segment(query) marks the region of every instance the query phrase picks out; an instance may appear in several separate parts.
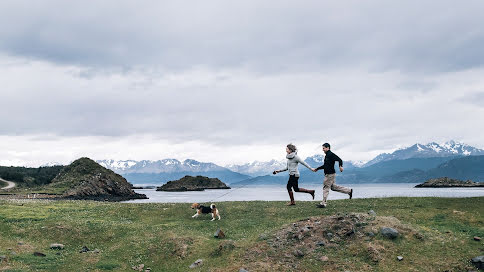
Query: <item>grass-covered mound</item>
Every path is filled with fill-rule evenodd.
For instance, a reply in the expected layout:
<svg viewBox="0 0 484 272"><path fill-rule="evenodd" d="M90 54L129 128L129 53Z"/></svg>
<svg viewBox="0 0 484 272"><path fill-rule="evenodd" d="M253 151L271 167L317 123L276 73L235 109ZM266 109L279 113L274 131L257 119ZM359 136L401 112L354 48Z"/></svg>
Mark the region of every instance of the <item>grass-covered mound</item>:
<svg viewBox="0 0 484 272"><path fill-rule="evenodd" d="M421 184L416 185L417 188L421 187L425 188L426 187L430 188L451 187L484 187L484 182L476 182L469 180L464 181L462 180L454 179L446 177L444 177L440 178L430 179L425 182Z"/></svg>
<svg viewBox="0 0 484 272"><path fill-rule="evenodd" d="M484 237L484 197L471 198L397 198L340 200L330 201L328 208L320 209L315 207L316 202L300 202L295 206L285 206L283 202L221 202L216 204L223 219L211 222L211 215L190 218L194 213L189 203L166 204L158 203L148 204L114 203L83 201L0 201L0 255L7 257L0 264L0 271L131 271L142 264L153 271L239 271L240 267L252 271L463 271L475 270L469 260L483 254L483 242L473 240L474 236ZM390 227L399 231L399 236L392 240L381 235L381 227ZM221 228L227 236L223 239L213 238L216 228ZM51 243L61 243L66 247L62 250L50 249ZM198 259L203 259L203 264L195 269L187 268ZM34 251L45 253L45 257L33 256ZM84 246L91 250L80 254ZM398 261L397 256L402 256L404 260ZM368 214L373 209L377 214Z"/></svg>
<svg viewBox="0 0 484 272"><path fill-rule="evenodd" d="M132 185L126 181L126 179L110 170L103 167L94 161L88 158L81 158L64 167L58 175L53 179L49 185L45 186L45 190L54 192L66 198L78 199L115 200L123 200L141 198L146 198L146 196L135 193L132 189Z"/></svg>
<svg viewBox="0 0 484 272"><path fill-rule="evenodd" d="M193 177L188 175L178 180L170 181L160 187L157 188L157 191L202 191L206 189L231 189L226 184L222 182L217 178L210 178L202 176L197 176Z"/></svg>

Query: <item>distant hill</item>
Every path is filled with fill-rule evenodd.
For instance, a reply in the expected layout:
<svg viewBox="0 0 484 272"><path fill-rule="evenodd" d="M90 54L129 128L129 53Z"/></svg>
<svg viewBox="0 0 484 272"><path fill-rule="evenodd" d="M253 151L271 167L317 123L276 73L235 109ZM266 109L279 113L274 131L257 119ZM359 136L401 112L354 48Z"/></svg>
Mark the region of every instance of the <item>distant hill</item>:
<svg viewBox="0 0 484 272"><path fill-rule="evenodd" d="M136 193L131 189L132 186L123 177L87 158L81 158L64 167L61 171L45 188L50 189L66 198L81 199L112 200L116 201L143 198L147 196Z"/></svg>
<svg viewBox="0 0 484 272"><path fill-rule="evenodd" d="M227 185L216 178L211 178L200 176L192 177L194 176L186 176L178 180L170 181L160 187L157 188L157 191L202 191L206 189L231 189Z"/></svg>
<svg viewBox="0 0 484 272"><path fill-rule="evenodd" d="M338 183L419 183L431 178L436 178L444 176L459 179L469 179L477 181L484 181L484 156L467 156L463 157L448 157L426 158L418 158L380 162L369 167L346 170L341 174L338 170L336 179ZM248 179L232 184L234 186L238 186L248 184L260 185L279 184L286 184L288 179L287 174L281 173L275 176L271 175L261 176ZM318 184L323 182L323 172L321 171L314 173L300 166L300 183ZM337 163L335 168L337 169Z"/></svg>
<svg viewBox="0 0 484 272"><path fill-rule="evenodd" d="M12 181L16 183L18 187L33 187L38 186L45 185L51 182L63 168L63 166L51 166L35 168L19 167L10 167L0 166L0 178L10 181Z"/></svg>

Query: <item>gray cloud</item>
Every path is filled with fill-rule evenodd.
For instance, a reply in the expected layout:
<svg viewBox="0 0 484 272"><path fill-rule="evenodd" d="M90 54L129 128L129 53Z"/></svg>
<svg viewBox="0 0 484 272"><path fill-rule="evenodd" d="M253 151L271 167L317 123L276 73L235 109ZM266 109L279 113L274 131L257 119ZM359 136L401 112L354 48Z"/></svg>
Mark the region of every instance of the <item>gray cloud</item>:
<svg viewBox="0 0 484 272"><path fill-rule="evenodd" d="M183 149L184 143L209 144L207 149L243 151L246 146L264 146L265 153L276 145L294 141L319 151L319 142L328 141L341 148L343 154L358 154L358 158L370 159L365 153L392 149L399 145L456 139L482 147L483 117L482 95L474 91L484 88L483 66L484 21L480 13L484 5L481 1L468 1L459 4L449 1L409 1L398 4L381 1L346 1L342 3L315 1L300 3L290 1L264 2L207 2L179 3L104 1L95 5L57 1L34 3L18 1L3 1L0 5L0 117L0 135L9 140L18 136L25 140L16 146L29 156L27 144L50 143L37 153L39 158L57 141L64 142L63 148L68 148L71 143L82 145L82 137L91 137L84 148L106 140L100 146L117 141L136 146L135 138L149 135L143 146L153 147L152 140L180 144L170 155L182 152L188 156L195 154ZM250 151L245 153L247 160L254 160ZM119 150L124 145L118 144L108 150ZM70 159L63 149L55 152Z"/></svg>
<svg viewBox="0 0 484 272"><path fill-rule="evenodd" d="M215 68L248 66L251 70L264 72L310 71L359 66L369 63L376 71L397 70L408 72L428 72L453 71L483 66L484 53L481 49L484 41L484 21L481 15L484 5L483 1L468 1L457 4L453 1L409 1L397 4L384 1L346 1L342 3L327 1L308 1L303 3L287 1L267 2L253 1L235 2L219 1L184 3L149 1L135 4L127 1L106 1L93 5L82 2L74 4L61 1L49 1L32 5L30 1L3 1L0 7L0 50L6 53L65 64L71 64L101 68L150 66L168 69L185 69L199 65L207 65Z"/></svg>

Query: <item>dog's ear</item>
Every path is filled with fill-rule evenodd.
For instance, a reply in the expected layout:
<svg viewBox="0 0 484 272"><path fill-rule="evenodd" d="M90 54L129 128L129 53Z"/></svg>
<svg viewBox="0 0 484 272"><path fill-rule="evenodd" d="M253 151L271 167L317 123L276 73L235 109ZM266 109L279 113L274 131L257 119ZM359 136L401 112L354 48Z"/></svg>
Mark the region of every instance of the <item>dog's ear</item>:
<svg viewBox="0 0 484 272"><path fill-rule="evenodd" d="M197 203L193 203L191 207L193 209L198 209L200 205Z"/></svg>

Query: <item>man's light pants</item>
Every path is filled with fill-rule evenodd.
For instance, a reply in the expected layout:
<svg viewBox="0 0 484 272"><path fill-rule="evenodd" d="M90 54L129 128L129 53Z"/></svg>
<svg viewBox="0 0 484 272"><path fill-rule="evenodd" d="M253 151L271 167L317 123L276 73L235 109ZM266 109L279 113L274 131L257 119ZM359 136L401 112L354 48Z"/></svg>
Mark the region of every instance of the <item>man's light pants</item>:
<svg viewBox="0 0 484 272"><path fill-rule="evenodd" d="M334 191L341 192L341 193L350 194L351 190L351 189L346 187L340 186L335 184L335 178L336 174L325 174L325 176L323 186L323 201L319 204L324 205L328 204L327 203L327 199L329 192L330 189Z"/></svg>

